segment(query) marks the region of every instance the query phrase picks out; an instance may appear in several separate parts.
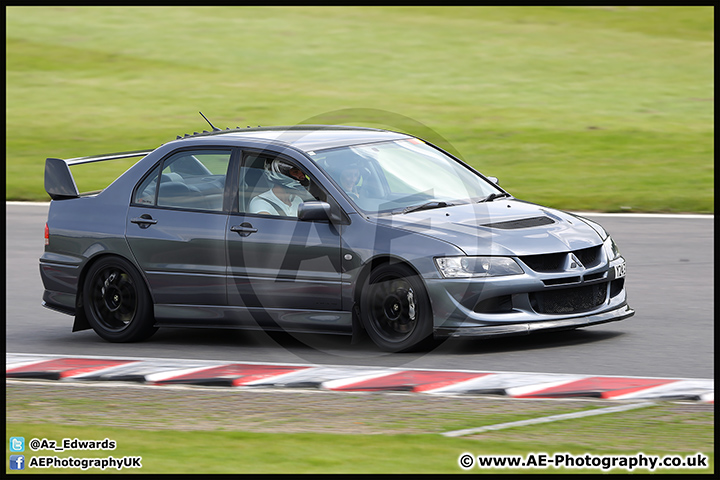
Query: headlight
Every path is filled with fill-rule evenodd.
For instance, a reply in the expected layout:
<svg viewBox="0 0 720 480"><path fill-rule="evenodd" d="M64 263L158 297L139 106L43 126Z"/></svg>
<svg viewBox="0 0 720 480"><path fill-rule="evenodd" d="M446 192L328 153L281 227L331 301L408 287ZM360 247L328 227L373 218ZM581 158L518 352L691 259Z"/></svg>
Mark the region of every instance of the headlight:
<svg viewBox="0 0 720 480"><path fill-rule="evenodd" d="M608 236L608 238L604 241L603 246L607 257L609 261L615 260L616 258L620 257L620 253L618 248L614 241L613 241L612 237Z"/></svg>
<svg viewBox="0 0 720 480"><path fill-rule="evenodd" d="M464 278L515 275L524 273L522 269L515 260L509 257L466 257L444 257L436 258L435 261L438 269L444 278Z"/></svg>

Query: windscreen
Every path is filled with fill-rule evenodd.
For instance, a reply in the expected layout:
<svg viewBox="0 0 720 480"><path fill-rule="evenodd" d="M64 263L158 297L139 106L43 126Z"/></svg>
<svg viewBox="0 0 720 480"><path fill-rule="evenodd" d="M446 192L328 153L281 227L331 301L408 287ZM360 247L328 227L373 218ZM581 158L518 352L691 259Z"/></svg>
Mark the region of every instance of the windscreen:
<svg viewBox="0 0 720 480"><path fill-rule="evenodd" d="M441 206L475 202L501 190L473 171L449 156L416 138L346 147L316 152L313 158L343 190L351 201L366 213L391 213L402 211L433 202Z"/></svg>

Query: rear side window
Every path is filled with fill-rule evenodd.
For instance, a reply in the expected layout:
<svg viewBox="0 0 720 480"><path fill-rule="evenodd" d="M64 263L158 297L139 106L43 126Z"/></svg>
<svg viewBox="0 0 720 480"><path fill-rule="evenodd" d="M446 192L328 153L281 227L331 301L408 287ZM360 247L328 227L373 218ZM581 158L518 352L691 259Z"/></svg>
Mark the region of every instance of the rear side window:
<svg viewBox="0 0 720 480"><path fill-rule="evenodd" d="M156 192L157 188L158 174L160 167L158 166L153 171L145 180L143 180L136 190L136 193L133 199L133 204L154 205L156 200Z"/></svg>
<svg viewBox="0 0 720 480"><path fill-rule="evenodd" d="M200 150L196 151L184 151L174 154L163 161L161 165L155 168L150 175L143 180L137 188L132 202L136 204L199 210L222 211L225 185L231 154L231 150Z"/></svg>

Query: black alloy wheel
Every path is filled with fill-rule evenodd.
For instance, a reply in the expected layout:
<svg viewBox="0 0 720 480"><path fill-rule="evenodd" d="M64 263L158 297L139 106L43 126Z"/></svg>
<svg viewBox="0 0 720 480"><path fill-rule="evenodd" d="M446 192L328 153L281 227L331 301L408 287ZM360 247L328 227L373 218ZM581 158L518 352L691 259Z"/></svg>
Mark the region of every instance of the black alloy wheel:
<svg viewBox="0 0 720 480"><path fill-rule="evenodd" d="M360 312L364 327L373 341L383 350L397 352L414 350L423 347L432 334L432 314L430 304L424 284L416 274L408 266L387 264L378 268L371 273L361 293L361 301Z"/></svg>
<svg viewBox="0 0 720 480"><path fill-rule="evenodd" d="M149 294L142 278L133 265L126 260L119 257L105 257L93 264L87 274L83 290L84 309L89 323L98 335L111 342L130 342L146 339L156 332Z"/></svg>

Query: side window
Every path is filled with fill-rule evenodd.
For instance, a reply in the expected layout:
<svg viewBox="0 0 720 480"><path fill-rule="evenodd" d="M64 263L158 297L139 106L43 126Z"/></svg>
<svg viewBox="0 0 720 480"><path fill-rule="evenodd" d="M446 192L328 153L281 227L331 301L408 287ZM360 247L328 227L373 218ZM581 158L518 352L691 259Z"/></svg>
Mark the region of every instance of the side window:
<svg viewBox="0 0 720 480"><path fill-rule="evenodd" d="M296 217L298 206L305 201L326 200L327 196L324 192L310 176L293 162L282 157L275 157L257 154L247 154L245 158L240 173L239 212L248 213L289 217Z"/></svg>
<svg viewBox="0 0 720 480"><path fill-rule="evenodd" d="M158 178L160 167L158 166L153 170L151 174L146 177L137 188L133 200L133 204L154 205L156 200L156 194Z"/></svg>
<svg viewBox="0 0 720 480"><path fill-rule="evenodd" d="M164 160L163 165L159 167L140 184L134 199L134 203L202 210L222 211L226 176L231 154L230 150L199 150L179 152Z"/></svg>

